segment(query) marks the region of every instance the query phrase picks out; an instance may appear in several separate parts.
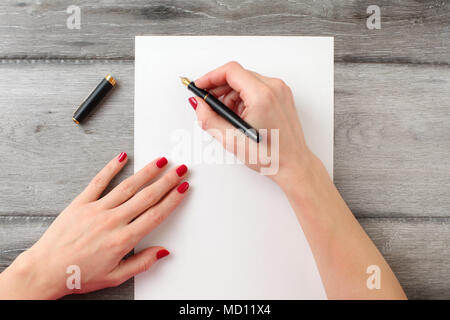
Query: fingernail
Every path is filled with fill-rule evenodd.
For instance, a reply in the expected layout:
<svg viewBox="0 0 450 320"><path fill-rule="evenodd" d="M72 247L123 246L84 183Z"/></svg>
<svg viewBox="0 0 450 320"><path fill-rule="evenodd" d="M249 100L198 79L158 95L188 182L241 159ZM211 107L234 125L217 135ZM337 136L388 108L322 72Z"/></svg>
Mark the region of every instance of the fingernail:
<svg viewBox="0 0 450 320"><path fill-rule="evenodd" d="M156 255L157 260L161 259L161 258L165 257L171 253L168 250L164 249L161 250L159 250Z"/></svg>
<svg viewBox="0 0 450 320"><path fill-rule="evenodd" d="M189 187L189 183L188 182L184 182L180 185L179 185L177 189L180 194L184 193Z"/></svg>
<svg viewBox="0 0 450 320"><path fill-rule="evenodd" d="M191 97L187 100L189 100L189 102L193 108L195 110L196 110L198 102L197 104L197 102L195 98L193 97Z"/></svg>
<svg viewBox="0 0 450 320"><path fill-rule="evenodd" d="M188 170L187 166L183 164L184 165L179 166L176 170L177 173L179 177L183 176L187 171Z"/></svg>
<svg viewBox="0 0 450 320"><path fill-rule="evenodd" d="M118 157L118 161L121 162L123 162L127 157L127 153L123 152L121 152Z"/></svg>
<svg viewBox="0 0 450 320"><path fill-rule="evenodd" d="M166 158L165 157L161 157L156 163L157 167L160 168L164 167L168 162Z"/></svg>

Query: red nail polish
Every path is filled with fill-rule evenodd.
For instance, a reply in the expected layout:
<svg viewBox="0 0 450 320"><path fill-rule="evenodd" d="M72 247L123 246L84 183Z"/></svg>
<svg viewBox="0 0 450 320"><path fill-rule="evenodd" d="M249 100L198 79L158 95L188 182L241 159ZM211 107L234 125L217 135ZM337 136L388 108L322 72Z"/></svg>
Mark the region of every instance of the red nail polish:
<svg viewBox="0 0 450 320"><path fill-rule="evenodd" d="M123 162L127 157L127 153L123 152L121 152L118 157L118 161L121 162Z"/></svg>
<svg viewBox="0 0 450 320"><path fill-rule="evenodd" d="M179 177L183 176L187 171L188 170L187 166L183 164L184 165L179 166L176 170L177 173Z"/></svg>
<svg viewBox="0 0 450 320"><path fill-rule="evenodd" d="M165 157L161 157L156 163L157 167L160 168L164 167L168 162L166 158Z"/></svg>
<svg viewBox="0 0 450 320"><path fill-rule="evenodd" d="M189 183L188 182L184 182L180 185L179 185L177 189L180 194L184 193L189 187Z"/></svg>
<svg viewBox="0 0 450 320"><path fill-rule="evenodd" d="M191 97L188 99L190 103L194 110L196 110L198 104L195 98L193 97Z"/></svg>
<svg viewBox="0 0 450 320"><path fill-rule="evenodd" d="M156 257L158 260L170 254L171 253L167 250L164 249L160 250L156 253Z"/></svg>

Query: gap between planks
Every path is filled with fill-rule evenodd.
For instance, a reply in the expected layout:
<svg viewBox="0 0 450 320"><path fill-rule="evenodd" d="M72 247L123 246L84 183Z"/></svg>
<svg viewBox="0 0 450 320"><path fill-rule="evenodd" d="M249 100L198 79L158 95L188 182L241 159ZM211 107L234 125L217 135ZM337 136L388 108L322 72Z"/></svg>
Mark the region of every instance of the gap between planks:
<svg viewBox="0 0 450 320"><path fill-rule="evenodd" d="M414 221L423 222L441 222L450 223L450 217L434 216L396 216L398 215L390 216L358 216L354 214L357 220L386 220L402 222L416 222ZM21 220L19 219L28 220L51 220L55 219L58 215L43 215L35 214L29 215L17 214L9 214L7 215L0 215L0 220Z"/></svg>
<svg viewBox="0 0 450 320"><path fill-rule="evenodd" d="M83 64L90 63L129 63L135 61L134 56L115 57L111 58L97 57L85 57L81 58L73 57L28 57L16 56L18 57L10 56L4 57L0 56L0 64L14 64L53 63L59 63L64 64L65 62L72 63L79 63ZM335 63L350 64L372 64L395 65L429 66L436 66L449 67L450 63L444 62L433 62L415 61L411 59L396 58L392 59L375 58L365 57L358 57L352 56L348 57L344 57L333 60Z"/></svg>

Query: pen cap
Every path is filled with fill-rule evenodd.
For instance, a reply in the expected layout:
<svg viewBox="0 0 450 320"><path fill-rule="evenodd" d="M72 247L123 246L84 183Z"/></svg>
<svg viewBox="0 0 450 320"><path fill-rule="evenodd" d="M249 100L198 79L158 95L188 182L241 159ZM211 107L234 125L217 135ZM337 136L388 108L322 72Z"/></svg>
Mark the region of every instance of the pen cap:
<svg viewBox="0 0 450 320"><path fill-rule="evenodd" d="M110 75L107 75L97 86L82 103L77 110L73 113L73 121L77 124L81 123L89 114L100 102L107 94L116 84L116 80Z"/></svg>

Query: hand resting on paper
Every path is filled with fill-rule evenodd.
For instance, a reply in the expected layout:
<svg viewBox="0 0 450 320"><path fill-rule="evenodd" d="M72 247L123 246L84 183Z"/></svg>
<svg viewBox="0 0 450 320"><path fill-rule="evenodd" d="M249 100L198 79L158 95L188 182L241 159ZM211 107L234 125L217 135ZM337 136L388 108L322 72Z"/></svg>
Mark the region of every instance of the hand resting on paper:
<svg viewBox="0 0 450 320"><path fill-rule="evenodd" d="M118 285L139 273L146 271L154 262L170 254L165 248L157 246L145 249L134 255L124 258L141 239L161 223L181 202L188 193L189 184L182 181L187 172L187 167L183 165L163 173L167 163L166 157L156 159L132 176L122 182L105 196L99 198L110 182L126 164L128 159L126 153L122 153L107 164L94 178L80 195L59 215L41 238L29 249L20 254L10 266L0 274L0 299L54 299L73 293L83 293Z"/></svg>
<svg viewBox="0 0 450 320"><path fill-rule="evenodd" d="M207 90L235 112L248 123L261 131L266 131L266 135L259 144L252 141L213 111L200 97L189 97L189 102L195 110L200 126L220 141L227 150L231 151L251 168L267 175L283 189L291 204L312 249L328 298L335 299L402 299L406 297L398 281L387 263L355 218L335 187L322 163L310 150L305 140L290 88L280 79L267 77L246 69L236 62L229 62L194 81L197 87ZM269 154L271 159L278 159L277 170L268 174L262 171L267 164L263 162L258 151L256 161L250 162L252 148L263 148L263 154ZM381 284L375 287L370 282L368 270L379 270ZM233 130L236 134L226 134ZM276 142L278 148L272 148ZM278 137L272 134L278 132Z"/></svg>

